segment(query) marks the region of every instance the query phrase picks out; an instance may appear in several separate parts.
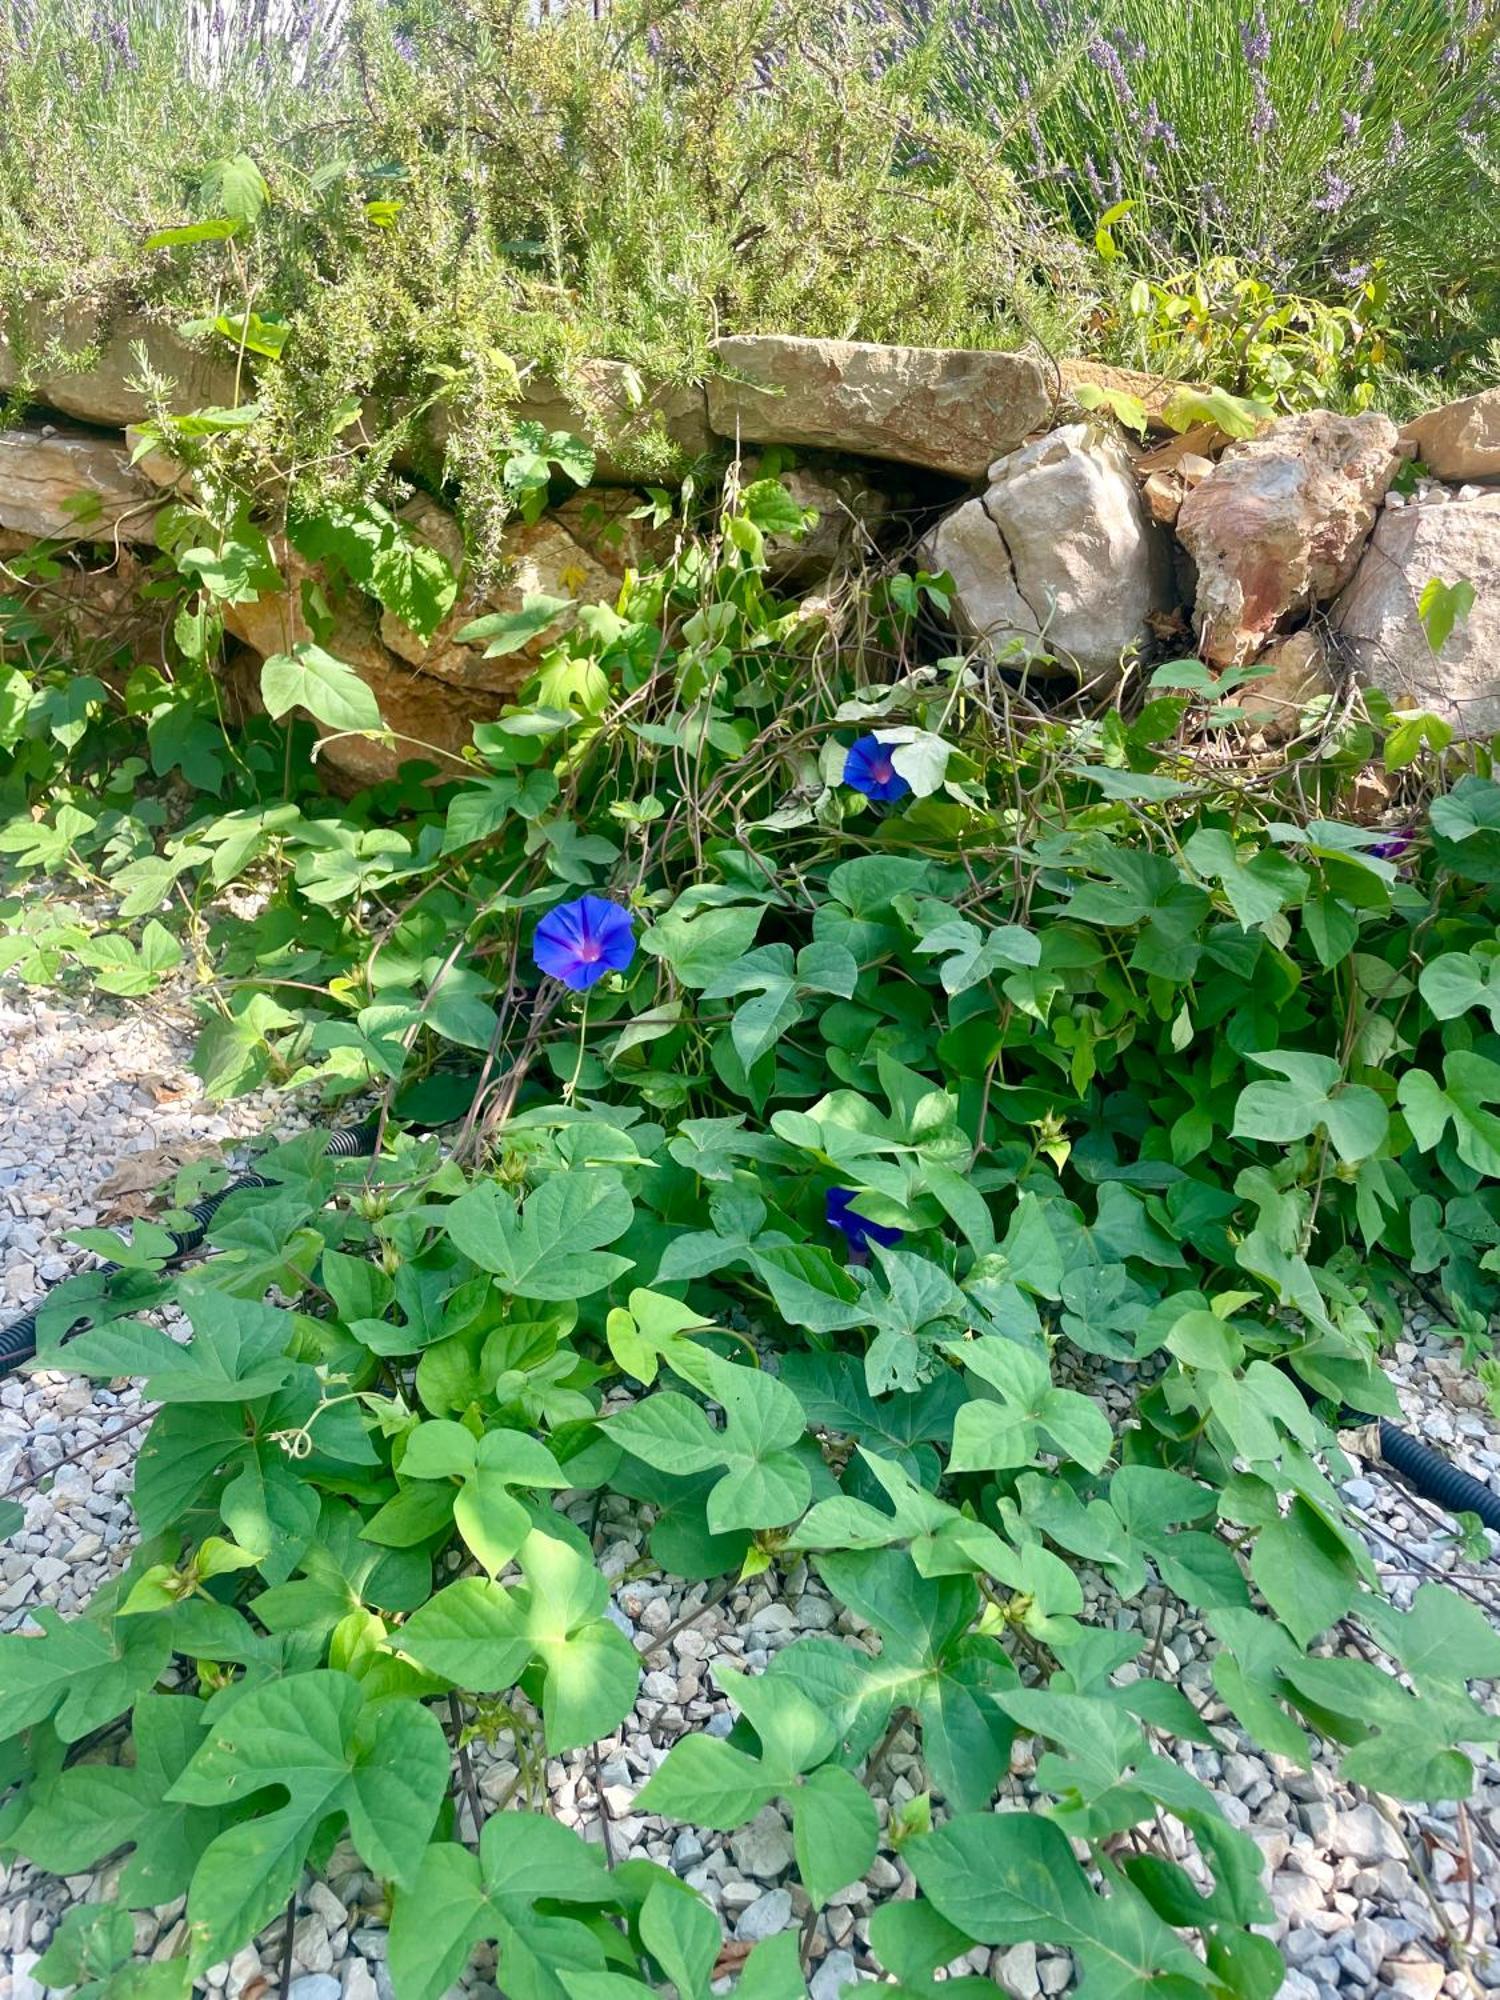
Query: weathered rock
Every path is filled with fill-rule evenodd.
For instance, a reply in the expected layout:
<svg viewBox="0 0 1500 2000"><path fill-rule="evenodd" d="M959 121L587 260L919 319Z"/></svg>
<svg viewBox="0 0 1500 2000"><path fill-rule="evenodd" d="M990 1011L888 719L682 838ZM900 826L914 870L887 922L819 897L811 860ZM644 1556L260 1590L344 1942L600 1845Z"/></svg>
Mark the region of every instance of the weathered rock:
<svg viewBox="0 0 1500 2000"><path fill-rule="evenodd" d="M118 427L143 421L152 412L147 398L135 384L142 371L136 350L143 347L149 370L171 384L167 405L178 412L233 403L236 384L235 356L226 344L210 350L193 345L165 322L137 312L108 316L88 305L57 308L28 303L0 331L0 391L21 388L33 402L95 424Z"/></svg>
<svg viewBox="0 0 1500 2000"><path fill-rule="evenodd" d="M1244 664L1255 656L1279 628L1336 595L1351 575L1399 461L1395 425L1375 412L1352 416L1316 411L1279 420L1257 437L1230 447L1209 476L1184 499L1177 521L1178 537L1197 566L1196 622L1202 653L1216 665Z"/></svg>
<svg viewBox="0 0 1500 2000"><path fill-rule="evenodd" d="M429 761L453 775L476 721L495 719L504 704L503 676L508 672L511 693L531 671L531 663L514 658L488 663L495 670L488 686L457 685L398 656L382 642L380 608L350 591L331 600L332 628L317 639L329 652L354 668L375 693L383 720L396 739L393 746L354 735L338 735L322 753L329 767L360 786L392 777L404 761ZM239 660L233 667L234 684L249 707L258 706L259 661L316 637L304 614L302 584L317 575L295 552L278 545L274 553L288 588L251 602L224 606L225 628L259 658Z"/></svg>
<svg viewBox="0 0 1500 2000"><path fill-rule="evenodd" d="M790 467L778 475L781 484L798 507L815 510L818 518L799 539L774 533L766 536L768 574L775 583L799 583L853 566L877 553L877 536L899 505L910 500L865 471L827 461ZM747 482L763 475L759 462L751 462L744 468Z"/></svg>
<svg viewBox="0 0 1500 2000"><path fill-rule="evenodd" d="M225 607L227 630L261 658L315 637L303 611L303 584L317 581L332 608L333 628L319 643L355 668L375 693L384 719L398 737L394 749L359 737L339 737L325 751L330 766L361 785L392 776L403 761L433 761L444 767L468 745L473 722L493 719L523 683L559 630L553 627L513 653L486 660L484 642L460 643L456 635L470 621L492 613L517 610L533 592L586 603L613 601L628 562L640 562L650 553L646 534L628 516L635 502L625 494L589 492L531 524L516 520L506 537L514 569L505 584L481 591L465 585L462 535L453 517L426 495L418 495L400 511L413 536L438 550L460 577L460 594L452 612L425 642L396 616L353 591L332 586L294 550L279 542L274 553L288 588L252 603ZM254 707L259 670L243 663L235 680Z"/></svg>
<svg viewBox="0 0 1500 2000"><path fill-rule="evenodd" d="M1355 575L1331 614L1360 683L1383 690L1398 707L1428 710L1446 717L1464 737L1486 738L1500 728L1500 497L1499 493L1469 500L1406 506L1384 512ZM1421 593L1433 577L1450 584L1468 579L1477 597L1467 616L1458 620L1439 653L1433 651L1417 609Z"/></svg>
<svg viewBox="0 0 1500 2000"><path fill-rule="evenodd" d="M1052 401L1041 366L1029 356L995 351L924 348L762 334L729 337L716 343L721 370L708 383L708 415L714 432L736 442L777 443L832 449L912 465L965 478L978 478L998 455L1009 450L1047 419Z"/></svg>
<svg viewBox="0 0 1500 2000"><path fill-rule="evenodd" d="M1148 475L1143 484L1142 493L1151 519L1159 525L1170 527L1175 523L1187 490L1185 484L1172 473L1155 472Z"/></svg>
<svg viewBox="0 0 1500 2000"><path fill-rule="evenodd" d="M513 693L547 645L555 642L556 631L544 633L517 652L487 661L483 644L459 644L455 635L473 620L491 613L520 610L525 596L536 594L591 603L612 601L619 589L624 562L607 567L567 529L558 513L546 513L533 525L518 520L507 527L506 548L514 563L513 577L505 586L484 592L461 586L454 609L426 642L391 612L382 612L378 629L380 641L397 658L459 688L506 694ZM426 496L419 496L400 511L417 538L436 548L462 578L464 556L461 533L452 517ZM595 545L605 554L602 539Z"/></svg>
<svg viewBox="0 0 1500 2000"><path fill-rule="evenodd" d="M1333 693L1334 683L1321 639L1315 631L1306 628L1274 642L1259 663L1271 669L1247 682L1231 697L1243 708L1247 722L1258 729L1268 742L1284 742L1297 733L1301 713L1313 699Z"/></svg>
<svg viewBox="0 0 1500 2000"><path fill-rule="evenodd" d="M41 427L0 431L0 527L29 537L153 543L158 497L154 484L130 466L127 452L108 440Z"/></svg>
<svg viewBox="0 0 1500 2000"><path fill-rule="evenodd" d="M1493 388L1426 413L1402 430L1400 437L1414 448L1417 456L1439 480L1500 482L1500 388Z"/></svg>
<svg viewBox="0 0 1500 2000"><path fill-rule="evenodd" d="M929 570L951 572L956 586L954 614L961 631L987 642L1002 656L1047 666L1046 654L1086 678L1115 673L1124 654L1148 641L1150 615L1168 609L1171 598L1166 540L1146 517L1127 453L1115 432L1072 424L1058 429L992 464L987 492L949 513L922 545L920 558Z"/></svg>
<svg viewBox="0 0 1500 2000"><path fill-rule="evenodd" d="M1146 470L1142 486L1143 497L1152 520L1164 527L1174 526L1186 496L1213 473L1214 461L1195 452L1181 451L1163 466ZM1145 467L1145 461L1137 460L1136 469L1138 475Z"/></svg>

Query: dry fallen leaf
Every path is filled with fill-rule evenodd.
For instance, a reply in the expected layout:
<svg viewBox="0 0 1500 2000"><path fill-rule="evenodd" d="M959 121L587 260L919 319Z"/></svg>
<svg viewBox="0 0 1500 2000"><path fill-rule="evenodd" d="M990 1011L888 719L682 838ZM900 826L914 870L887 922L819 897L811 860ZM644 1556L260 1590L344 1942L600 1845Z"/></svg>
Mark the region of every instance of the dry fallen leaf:
<svg viewBox="0 0 1500 2000"><path fill-rule="evenodd" d="M191 1086L189 1078L179 1075L169 1075L157 1072L144 1072L135 1078L136 1085L156 1103L164 1104L182 1101L189 1095Z"/></svg>
<svg viewBox="0 0 1500 2000"><path fill-rule="evenodd" d="M150 1197L184 1165L193 1160L219 1157L219 1148L211 1142L182 1140L142 1151L126 1154L117 1162L113 1172L96 1189L96 1199L105 1206L105 1212L110 1220L136 1219L149 1213L154 1204Z"/></svg>
<svg viewBox="0 0 1500 2000"><path fill-rule="evenodd" d="M1137 475L1143 476L1158 471L1165 472L1177 470L1184 456L1198 456L1209 460L1230 441L1215 423L1202 423L1191 427L1165 444L1136 458Z"/></svg>

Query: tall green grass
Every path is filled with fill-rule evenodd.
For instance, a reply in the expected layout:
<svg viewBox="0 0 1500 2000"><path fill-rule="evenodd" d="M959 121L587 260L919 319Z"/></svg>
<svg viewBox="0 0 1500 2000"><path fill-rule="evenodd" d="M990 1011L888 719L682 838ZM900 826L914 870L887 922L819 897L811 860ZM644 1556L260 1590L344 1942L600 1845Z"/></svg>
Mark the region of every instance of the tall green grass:
<svg viewBox="0 0 1500 2000"><path fill-rule="evenodd" d="M932 87L945 107L991 135L1047 210L1085 236L1115 202L1134 204L1115 232L1126 252L1157 267L1228 253L1282 287L1334 300L1379 260L1400 303L1408 337L1436 352L1451 336L1500 333L1500 3L1495 0L917 0L910 10Z"/></svg>

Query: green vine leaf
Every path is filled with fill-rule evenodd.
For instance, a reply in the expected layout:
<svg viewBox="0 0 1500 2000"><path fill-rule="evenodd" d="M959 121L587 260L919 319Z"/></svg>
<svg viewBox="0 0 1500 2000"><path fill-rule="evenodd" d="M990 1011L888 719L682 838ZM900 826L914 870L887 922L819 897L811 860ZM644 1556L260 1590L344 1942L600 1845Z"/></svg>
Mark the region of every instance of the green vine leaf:
<svg viewBox="0 0 1500 2000"><path fill-rule="evenodd" d="M311 641L300 642L288 653L269 656L261 665L260 694L270 717L279 719L298 706L306 710L316 721L335 731L377 731L383 726L375 695L356 670Z"/></svg>
<svg viewBox="0 0 1500 2000"><path fill-rule="evenodd" d="M640 1660L627 1636L605 1615L610 1589L592 1562L571 1543L534 1528L518 1551L525 1587L514 1589L468 1577L442 1588L405 1623L400 1640L402 1651L420 1666L459 1686L482 1692L498 1692L513 1686L534 1659L541 1684L541 1699L548 1752L554 1755L593 1741L616 1726L634 1703L640 1675Z"/></svg>
<svg viewBox="0 0 1500 2000"><path fill-rule="evenodd" d="M245 1689L211 1715L206 1739L166 1795L172 1803L209 1808L238 1805L273 1787L285 1791L285 1803L226 1828L204 1849L189 1890L190 1963L200 1971L268 1922L295 1888L315 1832L333 1814L347 1820L356 1848L374 1870L399 1882L414 1879L448 1783L449 1749L436 1717L413 1702L367 1704L360 1686L346 1674L321 1670Z"/></svg>
<svg viewBox="0 0 1500 2000"><path fill-rule="evenodd" d="M132 1717L133 1765L79 1764L64 1770L23 1819L15 1833L16 1846L38 1866L60 1875L80 1875L120 1846L132 1846L134 1851L119 1880L117 1895L130 1908L152 1908L185 1893L200 1855L227 1822L226 1810L170 1803L167 1795L200 1744L205 1716L204 1704L188 1697L147 1693L137 1701Z"/></svg>
<svg viewBox="0 0 1500 2000"><path fill-rule="evenodd" d="M171 1649L166 1629L160 1618L116 1618L105 1623L84 1619L64 1620L44 1606L35 1613L40 1635L0 1635L0 1740L50 1718L63 1742L75 1741L115 1720L155 1683L165 1666Z"/></svg>
<svg viewBox="0 0 1500 2000"><path fill-rule="evenodd" d="M1345 1081L1339 1064L1332 1057L1289 1051L1251 1053L1248 1059L1258 1066L1276 1071L1286 1082L1251 1082L1241 1091L1235 1107L1232 1134L1284 1145L1325 1129L1339 1159L1352 1164L1377 1153L1385 1142L1389 1121L1385 1106L1374 1090Z"/></svg>
<svg viewBox="0 0 1500 2000"><path fill-rule="evenodd" d="M632 1268L633 1260L601 1249L628 1230L634 1214L632 1201L617 1173L585 1169L555 1175L533 1192L520 1210L491 1182L472 1187L440 1214L451 1241L482 1270L492 1272L515 1297L539 1301L568 1301L595 1293Z"/></svg>
<svg viewBox="0 0 1500 2000"><path fill-rule="evenodd" d="M482 1829L478 1854L448 1842L428 1846L411 1883L398 1888L390 1929L390 1971L402 2000L436 2000L459 1978L477 1942L490 1939L498 1946L498 1977L515 2000L569 2000L560 1975L566 1970L604 1970L604 1948L596 1934L578 1915L538 1913L537 1903L575 1905L582 1910L608 1906L615 1900L601 1853L552 1818L526 1811L491 1816Z"/></svg>
<svg viewBox="0 0 1500 2000"><path fill-rule="evenodd" d="M744 1368L707 1356L702 1365L708 1384L725 1411L725 1430L716 1432L699 1406L675 1391L664 1391L608 1420L605 1429L625 1449L660 1470L684 1474L701 1473L719 1465L727 1468L707 1496L707 1519L710 1532L721 1535L739 1528L769 1528L787 1525L804 1512L812 1495L808 1466L792 1451L802 1438L806 1420L800 1404L784 1383L758 1369Z"/></svg>
<svg viewBox="0 0 1500 2000"><path fill-rule="evenodd" d="M1123 1878L1116 1877L1103 1896L1091 1887L1062 1830L1032 1813L964 1815L908 1844L907 1854L921 1890L941 1915L969 1939L1001 1947L1034 1940L1073 1950L1095 2000L1159 2000L1169 1981L1205 1987L1211 1982L1207 1970Z"/></svg>

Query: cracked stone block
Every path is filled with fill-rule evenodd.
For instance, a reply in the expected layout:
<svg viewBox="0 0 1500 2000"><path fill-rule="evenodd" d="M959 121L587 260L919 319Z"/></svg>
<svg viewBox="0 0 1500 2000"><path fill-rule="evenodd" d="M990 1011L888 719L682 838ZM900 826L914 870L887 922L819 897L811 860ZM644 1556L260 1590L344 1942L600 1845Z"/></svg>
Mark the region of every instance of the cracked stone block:
<svg viewBox="0 0 1500 2000"><path fill-rule="evenodd" d="M1115 675L1123 659L1150 640L1150 615L1167 611L1173 602L1169 543L1146 513L1125 445L1113 431L1077 424L1059 427L991 464L987 491L950 512L922 544L920 559L928 570L949 572L955 583L954 620L963 635L983 641L1004 661L1091 679Z"/></svg>

